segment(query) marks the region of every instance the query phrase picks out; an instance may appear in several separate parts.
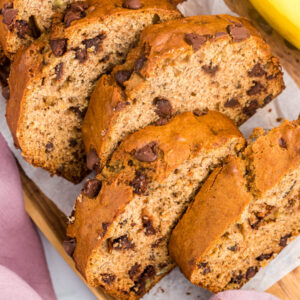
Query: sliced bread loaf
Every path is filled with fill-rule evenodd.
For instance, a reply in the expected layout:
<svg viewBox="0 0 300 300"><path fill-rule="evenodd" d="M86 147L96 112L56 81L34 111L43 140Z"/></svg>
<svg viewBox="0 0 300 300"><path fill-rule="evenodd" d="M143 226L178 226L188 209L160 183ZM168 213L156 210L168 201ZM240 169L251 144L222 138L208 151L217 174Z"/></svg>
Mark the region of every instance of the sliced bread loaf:
<svg viewBox="0 0 300 300"><path fill-rule="evenodd" d="M269 46L265 43L259 34L246 19L225 15L218 16L198 16L170 21L162 25L149 26L142 34L138 46L130 52L125 64L115 68L111 76L103 76L95 88L83 126L85 145L87 153L92 150L92 155L96 152L100 159L100 166L104 165L105 161L123 138L130 133L151 123L163 124L175 114L186 111L200 111L211 109L223 112L239 125L253 115L258 108L263 106L279 94L284 87L281 70L277 59L272 56Z"/></svg>
<svg viewBox="0 0 300 300"><path fill-rule="evenodd" d="M81 123L87 108L89 97L99 76L123 60L132 44L137 41L140 32L146 25L180 17L179 13L168 0L123 1L119 0L106 0L98 1L74 2L63 14L54 16L51 36L44 35L25 50L16 54L11 70L9 81L11 95L7 108L7 120L16 145L20 147L26 160L36 166L40 166L55 174L61 175L74 182L80 181L86 173L84 150L81 131Z"/></svg>
<svg viewBox="0 0 300 300"><path fill-rule="evenodd" d="M123 141L101 173L94 179L85 182L82 193L77 199L74 213L70 220L67 233L70 238L68 245L77 243L73 257L77 267L85 277L90 285L104 287L106 292L120 299L138 299L173 268L174 264L168 254L167 246L171 230L178 221L190 201L212 168L218 165L225 157L238 151L244 146L244 139L239 131L228 118L217 112L210 112L206 115L196 116L189 112L177 116L167 124L162 126L149 126L131 135Z"/></svg>
<svg viewBox="0 0 300 300"><path fill-rule="evenodd" d="M261 267L266 266L270 260L276 257L281 250L300 233L300 120L292 122L285 121L282 125L266 134L260 134L256 141L250 143L241 157L231 157L227 163L213 172L205 183L187 211L174 230L171 237L169 247L170 253L185 275L194 284L199 285L213 292L239 288L257 273Z"/></svg>

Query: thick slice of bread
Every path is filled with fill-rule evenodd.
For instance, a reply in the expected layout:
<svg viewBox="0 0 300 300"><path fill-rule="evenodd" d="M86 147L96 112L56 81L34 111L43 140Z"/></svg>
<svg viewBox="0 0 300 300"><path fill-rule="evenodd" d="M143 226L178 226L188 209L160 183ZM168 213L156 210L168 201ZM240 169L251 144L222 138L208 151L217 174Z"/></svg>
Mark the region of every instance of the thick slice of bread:
<svg viewBox="0 0 300 300"><path fill-rule="evenodd" d="M169 0L154 0L136 1L106 0L73 3L62 15L56 15L54 19L51 36L44 35L32 44L24 51L19 51L15 56L9 80L11 95L7 108L7 120L14 138L15 144L20 147L26 160L36 166L40 166L56 174L61 175L74 182L80 181L86 173L84 150L81 131L81 123L87 108L89 97L99 76L111 69L113 65L120 63L124 59L132 44L137 41L140 32L146 25L180 17L179 13L173 6ZM79 17L73 12L80 11Z"/></svg>
<svg viewBox="0 0 300 300"><path fill-rule="evenodd" d="M45 1L35 0L0 0L0 41L6 54L11 60L13 56L21 46L25 46L32 42L35 39L39 37L41 33L46 31L51 25L51 17L56 13L64 11L70 3L75 2L75 0L49 0Z"/></svg>
<svg viewBox="0 0 300 300"><path fill-rule="evenodd" d="M279 94L284 86L281 70L277 59L272 56L269 46L265 43L259 34L246 19L225 15L218 16L198 16L170 21L162 25L149 26L141 35L139 45L130 52L124 65L116 67L111 76L103 76L97 85L93 93L88 111L84 121L83 130L86 151L96 150L100 159L100 165L104 164L106 160L121 140L130 133L151 123L156 122L161 125L177 113L188 111L213 109L223 112L239 125L253 115L258 108L263 106Z"/></svg>
<svg viewBox="0 0 300 300"><path fill-rule="evenodd" d="M244 147L244 139L239 131L228 118L217 112L210 112L206 115L196 116L189 112L177 116L167 124L162 126L149 126L131 135L122 142L103 171L93 180L89 180L85 183L82 194L76 199L75 214L71 217L67 232L72 239L69 243L77 242L74 254L76 265L90 285L104 287L106 291L119 299L138 299L173 268L174 264L168 254L167 244L171 231L209 172L227 156L235 153Z"/></svg>
<svg viewBox="0 0 300 300"><path fill-rule="evenodd" d="M250 143L241 157L231 157L227 163L214 171L205 183L183 217L175 228L170 239L169 250L171 255L180 267L185 276L193 283L215 292L239 288L257 273L260 268L265 266L291 241L300 234L300 120L292 122L285 121L282 125L266 134L259 135L256 141Z"/></svg>

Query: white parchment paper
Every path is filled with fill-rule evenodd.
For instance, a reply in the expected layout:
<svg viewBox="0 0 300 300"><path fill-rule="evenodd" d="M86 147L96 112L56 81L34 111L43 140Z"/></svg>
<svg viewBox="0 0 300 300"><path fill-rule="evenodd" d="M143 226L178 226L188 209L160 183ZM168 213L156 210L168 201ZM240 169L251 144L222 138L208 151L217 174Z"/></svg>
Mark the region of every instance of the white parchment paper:
<svg viewBox="0 0 300 300"><path fill-rule="evenodd" d="M80 191L82 184L76 185L56 176L52 177L45 171L39 168L35 168L28 164L21 156L19 151L14 148L13 141L5 120L5 110L6 102L0 95L0 131L5 138L16 157L26 173L55 204L67 215L71 213L76 197ZM300 112L300 90L289 76L285 73L284 79L286 84L286 89L278 98L256 113L251 119L241 126L241 130L247 138L255 127L263 127L268 129L279 125L281 119L286 119L293 120L297 118ZM266 268L261 271L242 288L245 289L266 290L272 285L300 264L300 236L282 251ZM150 293L144 297L145 300L156 299L164 300L171 299L175 300L184 299L206 299L210 296L209 292L193 285L186 280L177 268L176 268L152 289ZM222 0L189 0L178 6L182 13L186 16L202 14L212 14L227 13L232 14Z"/></svg>

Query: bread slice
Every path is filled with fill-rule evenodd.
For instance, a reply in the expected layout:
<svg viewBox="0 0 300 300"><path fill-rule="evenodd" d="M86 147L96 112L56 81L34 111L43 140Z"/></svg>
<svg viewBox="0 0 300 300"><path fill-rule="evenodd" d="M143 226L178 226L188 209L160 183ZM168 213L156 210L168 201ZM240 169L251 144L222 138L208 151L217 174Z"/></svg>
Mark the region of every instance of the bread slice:
<svg viewBox="0 0 300 300"><path fill-rule="evenodd" d="M120 299L138 299L173 268L174 264L168 255L167 244L171 231L202 182L212 168L219 164L223 158L240 150L244 145L244 139L239 131L228 118L217 112L211 112L199 117L187 112L177 116L164 126L149 126L131 135L123 141L101 173L96 178L85 183L82 194L77 198L74 215L70 219L71 223L68 227L67 234L77 243L73 257L77 267L85 277L90 285L104 287L106 292Z"/></svg>
<svg viewBox="0 0 300 300"><path fill-rule="evenodd" d="M169 250L171 255L187 278L194 284L199 285L213 292L239 288L257 273L261 267L265 266L290 242L300 234L300 120L292 122L286 121L278 127L265 134L260 134L256 141L250 143L241 157L231 157L227 163L213 172L203 186L183 217L175 228L170 239Z"/></svg>
<svg viewBox="0 0 300 300"><path fill-rule="evenodd" d="M284 87L281 69L277 59L273 57L269 47L263 40L259 34L250 24L248 20L227 15L218 16L198 16L170 21L162 25L149 26L142 34L138 46L130 52L125 64L115 68L111 76L103 76L95 88L83 126L84 141L87 153L91 150L97 152L100 159L100 168L122 139L130 133L151 123L162 124L177 113L188 111L218 110L228 116L238 125L242 123L255 113L258 108L263 106L279 94Z"/></svg>
<svg viewBox="0 0 300 300"><path fill-rule="evenodd" d="M39 37L41 33L47 31L51 25L51 17L56 13L64 11L70 3L75 2L75 0L49 0L45 1L35 0L0 0L0 42L5 50L5 54L11 59L20 47L28 45L34 40Z"/></svg>
<svg viewBox="0 0 300 300"><path fill-rule="evenodd" d="M87 172L81 132L81 123L87 107L90 94L99 76L111 69L113 65L122 62L132 44L137 41L140 31L147 25L158 22L180 17L179 13L168 0L159 1L155 0L139 1L132 1L110 0L104 0L98 1L93 0L85 2L75 2L66 10L64 14L55 16L51 36L44 35L25 50L17 53L11 68L11 74L9 80L11 95L7 108L7 119L16 145L20 147L26 160L36 166L42 167L54 174L61 175L73 182L79 182ZM74 18L74 11L81 11L80 18Z"/></svg>

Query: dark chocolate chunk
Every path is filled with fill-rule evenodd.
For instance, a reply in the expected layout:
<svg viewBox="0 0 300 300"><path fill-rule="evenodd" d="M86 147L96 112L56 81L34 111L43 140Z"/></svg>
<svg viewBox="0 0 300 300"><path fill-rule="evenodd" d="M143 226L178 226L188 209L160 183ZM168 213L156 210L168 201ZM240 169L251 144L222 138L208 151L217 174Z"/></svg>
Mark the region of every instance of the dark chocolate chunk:
<svg viewBox="0 0 300 300"><path fill-rule="evenodd" d="M155 104L156 109L155 111L159 117L168 119L171 118L172 114L172 107L171 103L167 99L159 97L156 97L153 101L154 106Z"/></svg>
<svg viewBox="0 0 300 300"><path fill-rule="evenodd" d="M46 153L49 153L53 151L54 150L54 146L52 142L48 142L45 147L46 149Z"/></svg>
<svg viewBox="0 0 300 300"><path fill-rule="evenodd" d="M161 20L159 15L158 14L154 14L153 18L152 19L152 24L156 24L160 23L160 19Z"/></svg>
<svg viewBox="0 0 300 300"><path fill-rule="evenodd" d="M153 124L157 126L162 126L167 124L168 123L170 119L166 118L160 118Z"/></svg>
<svg viewBox="0 0 300 300"><path fill-rule="evenodd" d="M78 1L76 2L71 4L66 11L64 18L64 22L67 28L68 27L69 27L72 21L81 19L85 17L86 15L85 11L88 7L88 5L86 2L82 1Z"/></svg>
<svg viewBox="0 0 300 300"><path fill-rule="evenodd" d="M239 101L237 100L239 99L233 98L232 98L228 100L224 103L224 107L229 108L234 108L240 105Z"/></svg>
<svg viewBox="0 0 300 300"><path fill-rule="evenodd" d="M140 0L124 0L123 3L123 8L131 9L135 9L134 10L142 8L142 5Z"/></svg>
<svg viewBox="0 0 300 300"><path fill-rule="evenodd" d="M124 85L123 85L125 81L129 80L130 77L132 73L132 71L126 70L121 70L117 71L114 75L116 81L123 89L124 87Z"/></svg>
<svg viewBox="0 0 300 300"><path fill-rule="evenodd" d="M111 244L112 249L115 250L119 251L122 250L128 250L133 249L135 248L135 244L131 241L129 240L127 235L124 235L120 237L113 240Z"/></svg>
<svg viewBox="0 0 300 300"><path fill-rule="evenodd" d="M213 76L217 72L219 68L218 65L214 66L210 65L204 65L203 67L202 65L202 69L205 70L203 71Z"/></svg>
<svg viewBox="0 0 300 300"><path fill-rule="evenodd" d="M236 23L233 25L228 25L227 30L230 35L232 38L234 42L240 42L250 37L250 31L240 23Z"/></svg>
<svg viewBox="0 0 300 300"><path fill-rule="evenodd" d="M2 88L2 96L7 100L9 100L10 94L10 90L8 85Z"/></svg>
<svg viewBox="0 0 300 300"><path fill-rule="evenodd" d="M134 157L138 160L142 162L154 162L158 157L158 147L156 142L151 142L139 149L135 152Z"/></svg>
<svg viewBox="0 0 300 300"><path fill-rule="evenodd" d="M92 170L90 171L97 169L99 165L100 160L98 155L95 149L92 149L88 152L87 157L87 166L88 170Z"/></svg>
<svg viewBox="0 0 300 300"><path fill-rule="evenodd" d="M140 73L140 71L144 65L144 64L147 60L147 58L143 55L139 57L136 61L134 66L134 70L136 73Z"/></svg>
<svg viewBox="0 0 300 300"><path fill-rule="evenodd" d="M87 59L87 52L86 48L76 48L75 51L75 55L76 59L78 59L80 63L82 63L86 61Z"/></svg>
<svg viewBox="0 0 300 300"><path fill-rule="evenodd" d="M153 228L153 223L152 219L148 216L142 216L142 220L143 226L145 230L145 234L146 236L155 235L156 233L156 231L154 227Z"/></svg>
<svg viewBox="0 0 300 300"><path fill-rule="evenodd" d="M16 21L16 16L19 10L13 9L13 3L11 2L6 2L3 7L2 12L3 17L2 22L7 25L9 30L12 31L15 25Z"/></svg>
<svg viewBox="0 0 300 300"><path fill-rule="evenodd" d="M249 105L243 108L243 113L250 117L255 114L255 113L258 108L258 104L257 100L252 100Z"/></svg>
<svg viewBox="0 0 300 300"><path fill-rule="evenodd" d="M76 139L70 138L69 141L69 146L74 148L78 143Z"/></svg>
<svg viewBox="0 0 300 300"><path fill-rule="evenodd" d="M101 45L103 41L106 37L106 35L105 34L101 34L93 38L84 40L82 43L86 46L87 49L94 47L94 52L97 52L100 48Z"/></svg>
<svg viewBox="0 0 300 300"><path fill-rule="evenodd" d="M246 279L248 280L255 276L255 275L258 271L258 268L256 267L249 267L246 272Z"/></svg>
<svg viewBox="0 0 300 300"><path fill-rule="evenodd" d="M63 247L66 252L69 256L72 256L74 252L76 245L76 239L74 238L66 238L63 242Z"/></svg>
<svg viewBox="0 0 300 300"><path fill-rule="evenodd" d="M266 72L262 67L260 63L256 63L258 64L255 64L251 71L248 72L248 76L251 77L261 77L266 74Z"/></svg>
<svg viewBox="0 0 300 300"><path fill-rule="evenodd" d="M106 233L110 224L111 223L103 222L102 224L102 228L103 230L101 235L103 238Z"/></svg>
<svg viewBox="0 0 300 300"><path fill-rule="evenodd" d="M146 175L139 171L136 171L135 176L135 177L130 184L134 189L134 193L141 195L145 193L147 189L147 187L150 181L148 177Z"/></svg>
<svg viewBox="0 0 300 300"><path fill-rule="evenodd" d="M199 269L202 268L208 267L207 266L208 263L206 262L202 262L197 265Z"/></svg>
<svg viewBox="0 0 300 300"><path fill-rule="evenodd" d="M273 95L271 94L267 96L264 100L264 105L265 105L272 101L273 97Z"/></svg>
<svg viewBox="0 0 300 300"><path fill-rule="evenodd" d="M188 33L190 34L185 34L185 40L188 44L192 46L193 50L195 51L199 50L202 45L204 45L208 38L208 36L206 35L201 35L194 33Z"/></svg>
<svg viewBox="0 0 300 300"><path fill-rule="evenodd" d="M135 277L139 272L141 265L140 265L136 263L130 268L130 270L128 272L129 276L131 280L134 280Z"/></svg>
<svg viewBox="0 0 300 300"><path fill-rule="evenodd" d="M287 149L287 144L285 140L286 139L284 139L281 137L278 142L280 147L286 149Z"/></svg>
<svg viewBox="0 0 300 300"><path fill-rule="evenodd" d="M109 285L115 281L116 277L114 274L107 273L104 273L100 274L100 275L102 279L102 283L103 282Z"/></svg>
<svg viewBox="0 0 300 300"><path fill-rule="evenodd" d="M232 246L227 248L229 250L233 252L236 252L238 249L238 245L236 244Z"/></svg>
<svg viewBox="0 0 300 300"><path fill-rule="evenodd" d="M81 119L83 119L86 113L87 109L88 108L86 108L82 110L78 107L76 106L72 106L68 108L68 110L73 112L74 113Z"/></svg>
<svg viewBox="0 0 300 300"><path fill-rule="evenodd" d="M285 247L287 246L287 242L288 238L292 237L292 233L290 233L280 238L279 245L279 246L284 247Z"/></svg>
<svg viewBox="0 0 300 300"><path fill-rule="evenodd" d="M17 34L19 38L24 39L26 35L26 34L30 34L31 33L28 23L24 20L17 20L16 23Z"/></svg>
<svg viewBox="0 0 300 300"><path fill-rule="evenodd" d="M238 275L234 274L229 283L238 284L240 284L242 281L244 277L244 276L240 270Z"/></svg>
<svg viewBox="0 0 300 300"><path fill-rule="evenodd" d="M146 291L146 285L147 279L149 279L155 276L155 267L151 265L148 265L144 270L142 274L138 277L136 281L134 281L135 285L131 288L131 292L132 291L138 295L143 295Z"/></svg>
<svg viewBox="0 0 300 300"><path fill-rule="evenodd" d="M256 260L260 261L267 260L271 258L273 254L273 252L272 252L268 254L261 254L260 256L256 257Z"/></svg>
<svg viewBox="0 0 300 300"><path fill-rule="evenodd" d="M60 63L55 66L55 69L56 79L59 80L62 78L63 72L63 62Z"/></svg>
<svg viewBox="0 0 300 300"><path fill-rule="evenodd" d="M83 188L82 190L83 194L89 198L93 198L98 196L100 190L102 185L102 182L96 179L87 179L87 180L83 186Z"/></svg>
<svg viewBox="0 0 300 300"><path fill-rule="evenodd" d="M50 40L50 46L53 53L56 57L60 57L61 56L66 52L67 46L67 39L53 39L55 40Z"/></svg>
<svg viewBox="0 0 300 300"><path fill-rule="evenodd" d="M247 95L250 96L255 95L261 93L261 92L264 88L264 87L261 83L257 81L253 81L254 85L247 91Z"/></svg>
<svg viewBox="0 0 300 300"><path fill-rule="evenodd" d="M207 115L207 111L198 109L195 109L193 112L194 115L198 117L200 116Z"/></svg>
<svg viewBox="0 0 300 300"><path fill-rule="evenodd" d="M225 32L217 32L214 36L215 40L216 39L220 37L225 36L228 34Z"/></svg>

